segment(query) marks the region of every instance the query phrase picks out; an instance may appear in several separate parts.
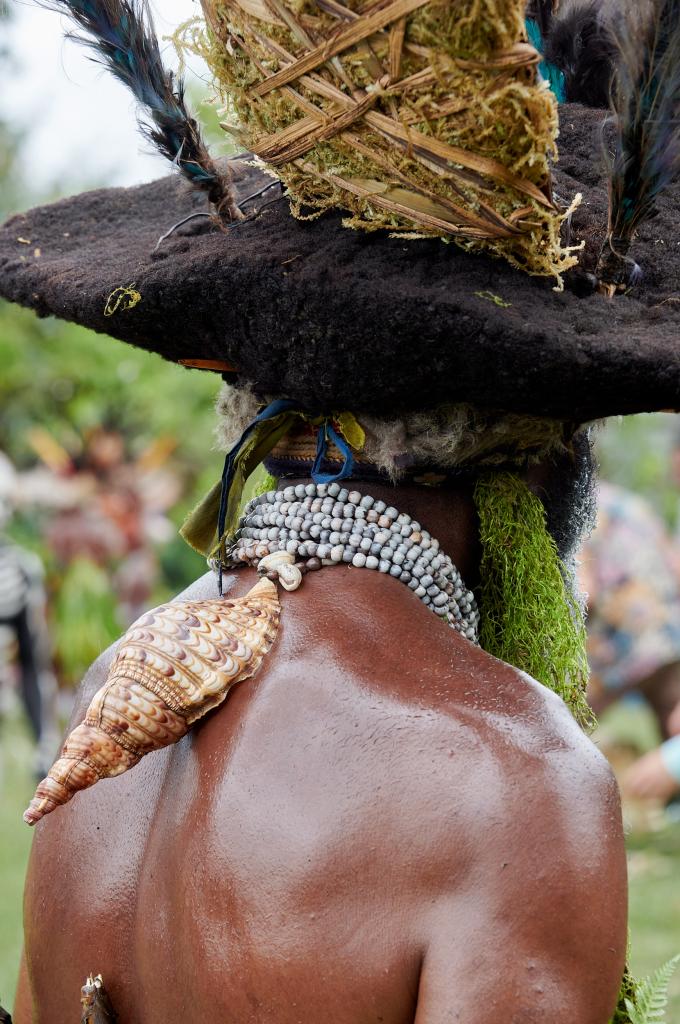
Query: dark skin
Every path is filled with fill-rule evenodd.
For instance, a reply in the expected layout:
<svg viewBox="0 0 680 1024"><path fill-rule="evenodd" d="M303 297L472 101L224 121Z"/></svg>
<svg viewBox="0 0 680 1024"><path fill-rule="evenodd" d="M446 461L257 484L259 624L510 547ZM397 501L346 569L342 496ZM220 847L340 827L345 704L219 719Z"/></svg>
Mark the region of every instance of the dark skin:
<svg viewBox="0 0 680 1024"><path fill-rule="evenodd" d="M66 1024L77 1017L80 987L88 972L100 972L123 1024L378 1024L608 1024L616 1000L626 948L626 873L618 793L607 765L559 700L528 677L492 658L443 625L403 584L374 572L338 567L307 574L299 591L281 594L282 618L277 643L254 679L237 686L224 704L175 746L150 755L126 775L99 783L37 824L25 895L26 955L15 1012L17 1024ZM357 485L418 518L473 583L478 561L475 518L469 490L384 489ZM81 720L113 657L112 649L95 664L84 683L73 722ZM244 595L256 580L254 569L242 569L225 579L231 596ZM216 596L215 580L207 575L186 592L193 598Z"/></svg>

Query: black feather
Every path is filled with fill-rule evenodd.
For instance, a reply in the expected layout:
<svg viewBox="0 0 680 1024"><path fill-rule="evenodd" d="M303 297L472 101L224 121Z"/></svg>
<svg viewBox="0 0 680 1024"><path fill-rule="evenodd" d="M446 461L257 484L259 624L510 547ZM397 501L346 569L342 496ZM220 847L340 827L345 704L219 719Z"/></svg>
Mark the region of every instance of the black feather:
<svg viewBox="0 0 680 1024"><path fill-rule="evenodd" d="M77 34L70 36L94 50L94 59L103 64L131 91L137 101L146 111L149 120L139 123L142 130L162 155L175 164L194 188L206 192L210 201L220 213L234 217L238 216L227 177L218 170L203 141L196 121L189 113L185 104L183 79L164 67L146 0L43 0L45 6L65 14L86 33L85 37Z"/></svg>
<svg viewBox="0 0 680 1024"><path fill-rule="evenodd" d="M545 40L550 31L553 18L554 0L532 0L527 4L526 17L536 22L540 29L541 37Z"/></svg>
<svg viewBox="0 0 680 1024"><path fill-rule="evenodd" d="M603 291L609 294L626 286L637 267L627 254L639 225L654 215L658 196L668 187L680 171L680 0L653 0L648 17L643 19L639 12L630 11L617 28L619 56L612 103L616 119L616 148L609 179L610 202L608 235L600 257L597 273Z"/></svg>
<svg viewBox="0 0 680 1024"><path fill-rule="evenodd" d="M588 106L604 108L609 107L614 62L617 50L612 29L603 5L595 0L570 6L564 13L552 20L550 32L545 39L544 52L545 59L563 72L566 102L578 102Z"/></svg>

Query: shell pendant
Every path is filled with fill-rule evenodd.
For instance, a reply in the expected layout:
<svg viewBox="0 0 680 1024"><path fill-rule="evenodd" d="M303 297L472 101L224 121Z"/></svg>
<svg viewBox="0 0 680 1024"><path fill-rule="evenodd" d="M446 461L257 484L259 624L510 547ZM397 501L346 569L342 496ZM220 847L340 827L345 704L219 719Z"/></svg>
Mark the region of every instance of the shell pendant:
<svg viewBox="0 0 680 1024"><path fill-rule="evenodd" d="M31 826L81 790L104 778L117 776L135 765L146 754L177 742L195 721L223 702L232 685L254 675L277 636L280 607L275 583L263 578L242 598L169 603L144 614L123 636L106 682L93 697L83 722L70 733L55 764L39 785L23 819Z"/></svg>

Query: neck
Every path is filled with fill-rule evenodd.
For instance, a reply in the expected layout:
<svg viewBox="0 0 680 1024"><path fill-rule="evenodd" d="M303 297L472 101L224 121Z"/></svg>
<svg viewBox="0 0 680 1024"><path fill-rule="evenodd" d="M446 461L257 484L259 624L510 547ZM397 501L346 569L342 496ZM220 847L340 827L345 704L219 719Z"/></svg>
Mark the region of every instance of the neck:
<svg viewBox="0 0 680 1024"><path fill-rule="evenodd" d="M442 550L452 559L469 588L477 585L480 556L476 514L473 498L474 485L470 482L448 483L442 488L422 486L410 483L391 485L366 481L344 480L340 485L383 501L415 519L439 541ZM309 478L285 479L280 482L280 487L313 482Z"/></svg>

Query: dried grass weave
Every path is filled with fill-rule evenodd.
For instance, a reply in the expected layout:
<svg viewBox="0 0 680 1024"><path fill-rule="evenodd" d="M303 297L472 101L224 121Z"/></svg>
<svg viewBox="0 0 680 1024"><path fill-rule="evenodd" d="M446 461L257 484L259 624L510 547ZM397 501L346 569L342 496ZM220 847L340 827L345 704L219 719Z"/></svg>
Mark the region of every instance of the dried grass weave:
<svg viewBox="0 0 680 1024"><path fill-rule="evenodd" d="M237 124L224 126L275 171L287 186L296 217L314 217L335 206L349 211L348 226L453 239L467 248L489 250L532 274L558 276L576 262L573 251L560 243L560 225L565 216L552 199L549 160L555 153L558 114L553 96L537 74L538 52L525 40L524 0L220 0L203 0L208 29L204 35L194 34L190 44L207 58L224 101L237 115Z"/></svg>

